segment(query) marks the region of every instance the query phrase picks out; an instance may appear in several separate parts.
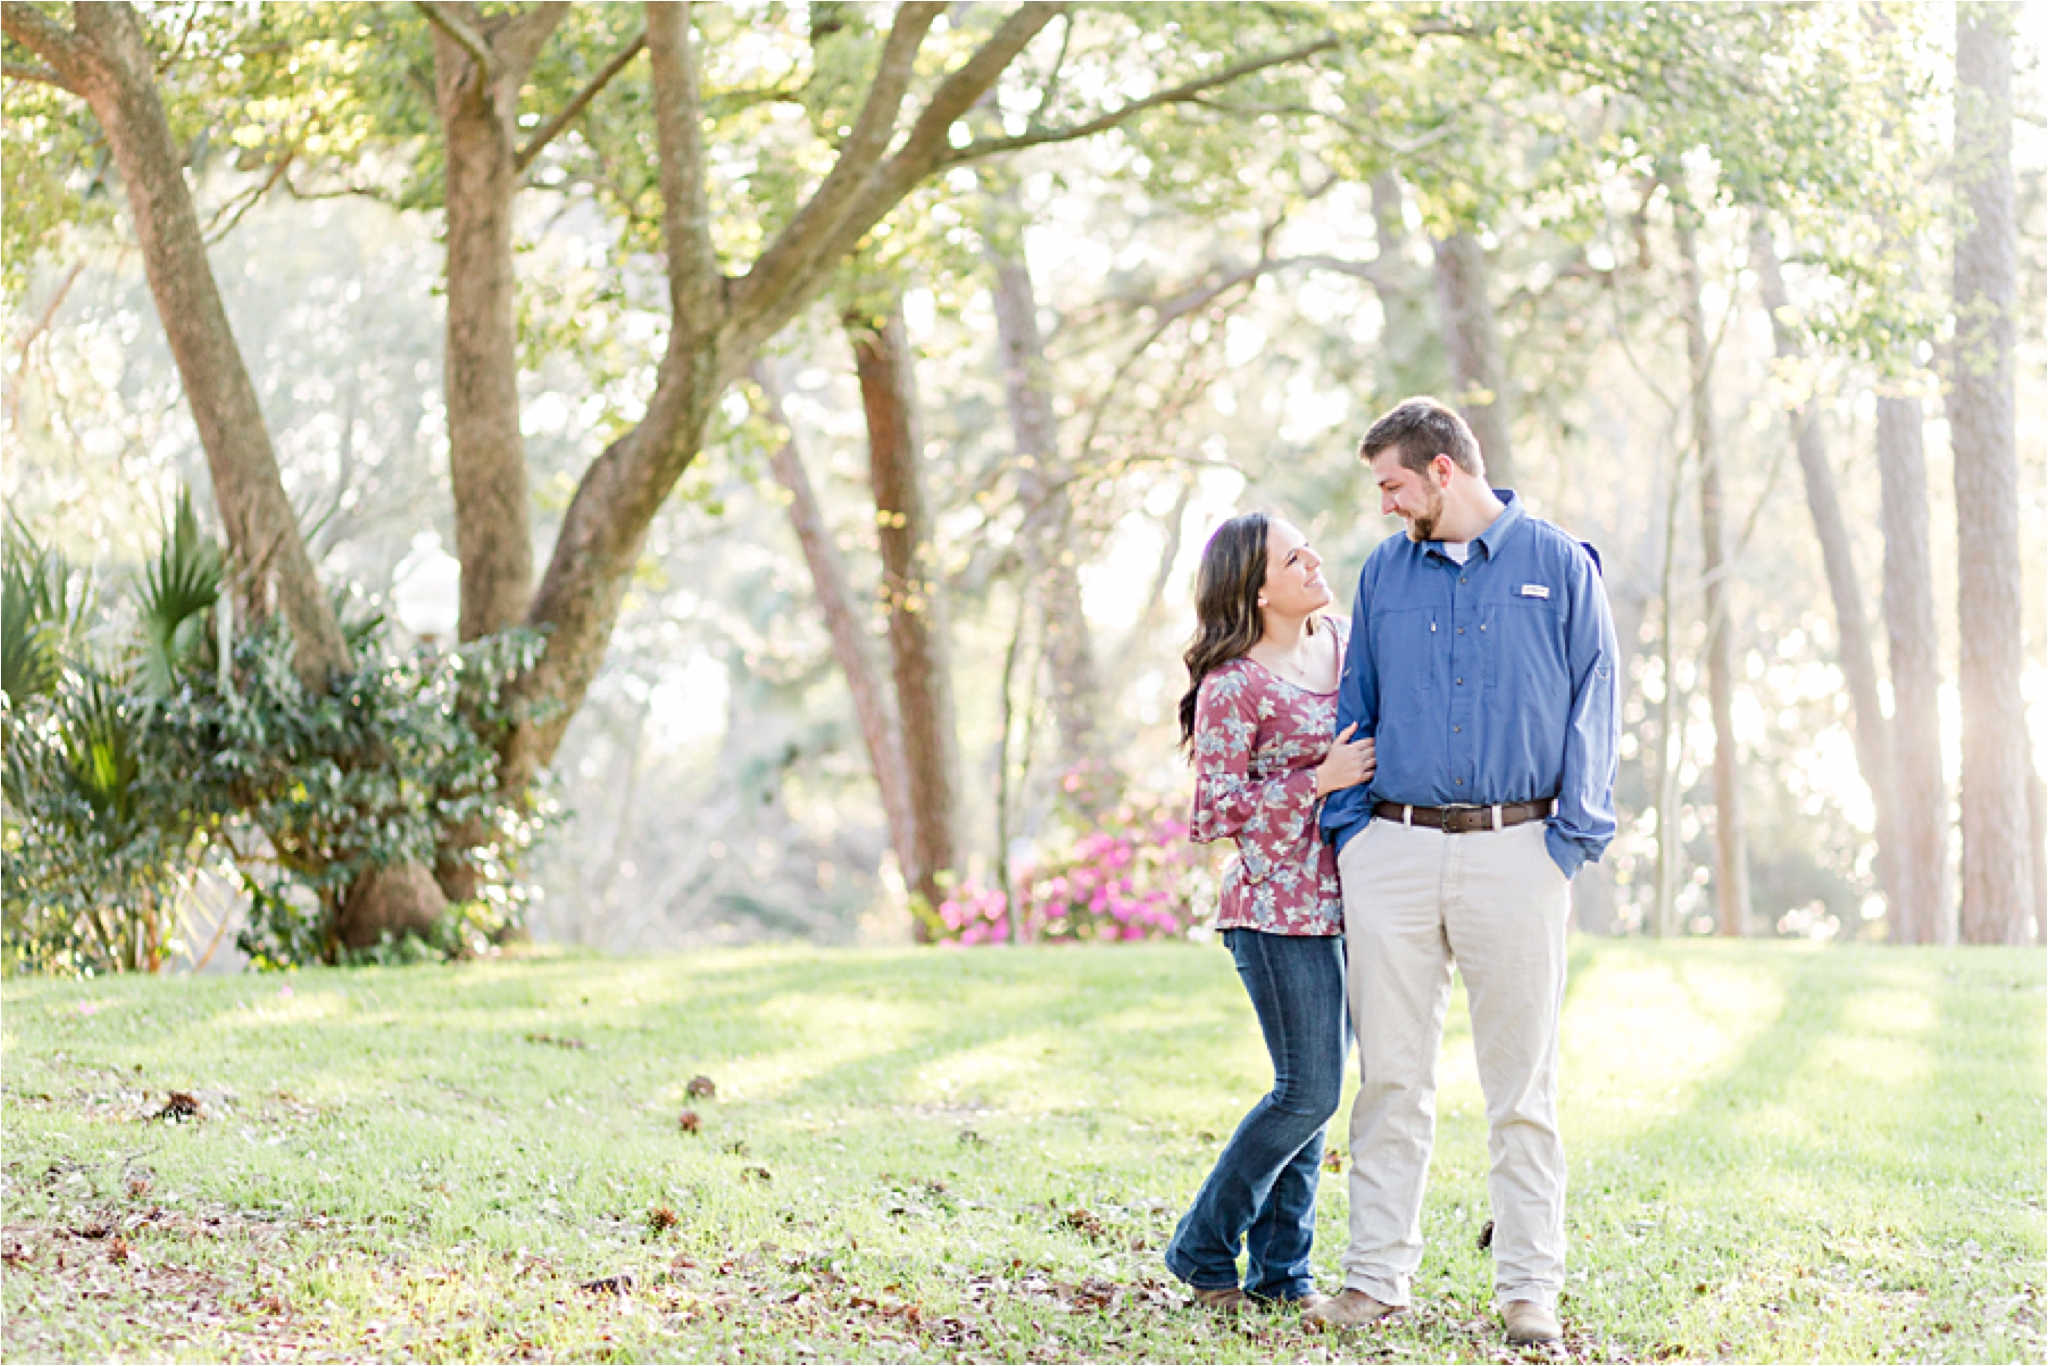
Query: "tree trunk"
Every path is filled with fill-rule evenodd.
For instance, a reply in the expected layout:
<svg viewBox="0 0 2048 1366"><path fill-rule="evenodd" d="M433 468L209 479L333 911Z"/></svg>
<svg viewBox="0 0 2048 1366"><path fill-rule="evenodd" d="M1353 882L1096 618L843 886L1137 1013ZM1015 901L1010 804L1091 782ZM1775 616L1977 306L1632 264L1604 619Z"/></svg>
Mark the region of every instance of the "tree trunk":
<svg viewBox="0 0 2048 1366"><path fill-rule="evenodd" d="M1897 835L1890 744L1880 702L1878 675L1849 534L1840 505L1815 402L1810 394L1791 415L1808 504L1820 546L1838 629L1838 659L1853 707L1853 734L1860 773L1873 800L1877 876L1896 932L1903 900L1898 882ZM1771 321L1776 353L1780 359L1797 360L1803 352L1791 326L1790 305L1770 230L1759 214L1751 227L1751 259Z"/></svg>
<svg viewBox="0 0 2048 1366"><path fill-rule="evenodd" d="M547 648L536 665L506 690L509 703L530 713L511 728L500 751L499 780L507 789L524 790L553 755L603 661L605 647L652 520L678 479L698 454L717 397L745 366L769 329L766 313L753 319L749 339L735 339L735 320L725 302L731 282L721 274L710 238L701 93L688 4L647 5L647 45L658 149L671 324L653 395L638 425L611 443L586 471L565 515L544 576L527 609L526 624L548 632Z"/></svg>
<svg viewBox="0 0 2048 1366"><path fill-rule="evenodd" d="M1681 797L1679 775L1684 759L1685 718L1688 705L1678 692L1676 626L1678 530L1684 485L1685 454L1682 448L1675 451L1664 496L1658 599L1658 660L1662 684L1657 706L1655 781L1656 840L1655 886L1646 925L1650 937L1663 939L1673 933L1677 891L1685 872L1686 852L1679 819Z"/></svg>
<svg viewBox="0 0 2048 1366"><path fill-rule="evenodd" d="M1453 402L1476 436L1485 461L1488 482L1496 487L1512 488L1516 477L1510 437L1511 411L1495 316L1487 293L1488 269L1483 249L1475 235L1462 230L1434 243L1436 281L1442 330L1450 362L1454 389Z"/></svg>
<svg viewBox="0 0 2048 1366"><path fill-rule="evenodd" d="M753 373L772 417L789 435L770 455L771 472L787 495L789 517L811 575L818 606L827 623L836 658L846 678L860 730L877 783L892 846L907 883L919 858L900 722L868 644L867 611L854 594L802 460L778 385L765 364L757 364Z"/></svg>
<svg viewBox="0 0 2048 1366"><path fill-rule="evenodd" d="M1377 172L1370 181L1376 250L1373 285L1382 313L1381 343L1378 347L1381 383L1392 391L1381 396L1381 409L1405 397L1441 392L1449 381L1443 367L1443 353L1438 343L1446 334L1429 298L1430 282L1409 260L1403 247L1409 239L1401 180L1390 167Z"/></svg>
<svg viewBox="0 0 2048 1366"><path fill-rule="evenodd" d="M520 176L515 163L519 90L534 55L560 11L549 8L529 11L522 22L485 24L473 3L444 6L465 20L492 50L498 69L490 73L444 29L433 28L437 107L444 139L447 297L444 379L458 554L462 564L459 638L467 642L517 625L525 613L534 583L525 453L520 418L513 251L513 209Z"/></svg>
<svg viewBox="0 0 2048 1366"><path fill-rule="evenodd" d="M2015 6L1966 0L1957 9L1956 165L1970 221L1956 248L1954 374L1948 409L1953 442L1958 527L1959 673L1962 713L1960 932L1967 943L2026 944L2033 938L2034 861L2042 852L2030 844L2028 727L2019 683L2025 666L2022 625L2014 377L2016 249L2012 155L2011 28Z"/></svg>
<svg viewBox="0 0 2048 1366"><path fill-rule="evenodd" d="M1890 917L1894 939L1903 944L1953 944L1955 919L1948 869L1949 799L1941 754L1940 681L1940 637L1936 619L1921 405L1917 398L1880 396L1877 407L1877 446L1882 492L1882 521L1885 547L1883 600L1893 694L1892 743L1897 892Z"/></svg>
<svg viewBox="0 0 2048 1366"><path fill-rule="evenodd" d="M154 60L135 9L124 3L75 5L76 33L66 32L46 15L18 4L6 6L7 34L35 50L88 101L106 137L128 201L151 291L209 464L216 500L235 557L259 580L271 582L294 635L294 670L310 691L326 692L332 673L349 667L349 653L331 602L320 583L281 478L265 419L222 303L183 170L183 161L157 91Z"/></svg>
<svg viewBox="0 0 2048 1366"><path fill-rule="evenodd" d="M1713 779L1716 813L1716 893L1719 934L1739 937L1748 933L1750 902L1739 762L1733 723L1734 670L1728 608L1728 579L1733 567L1726 558L1718 437L1711 393L1711 350L1703 315L1702 290L1693 210L1681 205L1677 214L1679 247L1685 275L1684 298L1693 450L1700 467L1700 512L1707 625L1706 665L1715 739Z"/></svg>
<svg viewBox="0 0 2048 1366"><path fill-rule="evenodd" d="M1074 521L1068 470L1060 452L1051 380L1020 223L1021 207L1013 184L997 198L987 234L987 257L995 273L994 303L1002 370L1019 471L1019 495L1027 509L1020 547L1026 586L1037 602L1045 632L1045 652L1052 675L1050 697L1060 745L1060 767L1068 773L1092 769L1104 759L1097 728L1103 702L1073 549ZM1091 773L1074 792L1084 810L1092 810L1113 793Z"/></svg>
<svg viewBox="0 0 2048 1366"><path fill-rule="evenodd" d="M538 51L563 15L563 7L549 3L485 20L475 4L459 0L439 6L489 51L490 71L444 25L433 26L436 107L442 128L447 242L444 389L450 441L450 473L460 574L459 640L472 641L519 625L531 599L534 572L526 465L518 387L512 214L521 176L516 162L520 87ZM437 852L435 876L450 900L473 899L481 880L464 853L491 838L479 824L447 831Z"/></svg>
<svg viewBox="0 0 2048 1366"><path fill-rule="evenodd" d="M893 305L882 318L848 317L846 325L853 346L869 440L871 477L883 568L883 593L915 836L914 863L904 873L910 888L932 910L945 898L942 882L957 866L956 820L959 789L944 594L934 561L933 527L923 493L912 358L900 308Z"/></svg>

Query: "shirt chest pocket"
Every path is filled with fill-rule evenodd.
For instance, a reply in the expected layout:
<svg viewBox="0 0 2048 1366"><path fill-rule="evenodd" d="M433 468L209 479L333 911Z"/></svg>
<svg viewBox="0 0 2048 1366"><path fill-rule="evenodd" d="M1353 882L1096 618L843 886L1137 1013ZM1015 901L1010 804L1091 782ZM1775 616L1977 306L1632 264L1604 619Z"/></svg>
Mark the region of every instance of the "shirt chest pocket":
<svg viewBox="0 0 2048 1366"><path fill-rule="evenodd" d="M1375 612L1372 619L1373 643L1380 681L1382 715L1398 715L1396 690L1403 694L1427 694L1441 689L1440 674L1449 651L1445 647L1448 615L1431 606Z"/></svg>
<svg viewBox="0 0 2048 1366"><path fill-rule="evenodd" d="M1562 610L1551 599L1518 597L1482 605L1479 612L1479 647L1483 662L1484 687L1490 690L1503 686L1518 688L1538 679L1551 680L1561 672L1565 656Z"/></svg>

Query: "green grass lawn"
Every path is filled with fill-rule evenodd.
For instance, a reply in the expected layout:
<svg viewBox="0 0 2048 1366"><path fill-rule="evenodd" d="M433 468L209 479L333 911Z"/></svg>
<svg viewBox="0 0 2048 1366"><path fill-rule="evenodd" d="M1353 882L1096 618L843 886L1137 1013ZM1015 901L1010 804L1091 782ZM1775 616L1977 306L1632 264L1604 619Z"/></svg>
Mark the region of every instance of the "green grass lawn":
<svg viewBox="0 0 2048 1366"><path fill-rule="evenodd" d="M1484 1122L1461 999L1453 1004L1416 1307L1371 1331L1337 1339L1305 1333L1280 1312L1224 1322L1185 1307L1159 1251L1226 1135L1270 1079L1248 1005L1219 947L880 952L774 949L633 960L536 956L487 964L198 980L5 983L0 1355L9 1361L137 1359L1097 1361L1504 1360L1477 1235L1486 1212ZM2046 1166L2043 954L1578 941L1568 1002L1563 1117L1571 1164L1568 1348L1587 1360L2041 1361ZM1326 1290L1338 1288L1345 1183L1326 1175L1316 1261ZM157 1120L173 1089L197 1098L198 1118ZM716 1080L715 1098L685 1094L698 1074Z"/></svg>

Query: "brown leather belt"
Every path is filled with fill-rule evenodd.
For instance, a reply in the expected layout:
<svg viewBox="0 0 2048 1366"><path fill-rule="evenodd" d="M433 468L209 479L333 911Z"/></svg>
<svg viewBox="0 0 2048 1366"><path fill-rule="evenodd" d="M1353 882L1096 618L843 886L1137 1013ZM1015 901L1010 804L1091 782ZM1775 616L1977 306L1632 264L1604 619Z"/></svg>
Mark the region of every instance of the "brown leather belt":
<svg viewBox="0 0 2048 1366"><path fill-rule="evenodd" d="M1549 817L1555 809L1554 798L1536 801L1496 805L1456 805L1441 807L1423 807L1383 801L1373 807L1373 816L1409 825L1442 830L1447 833L1466 833L1504 829Z"/></svg>

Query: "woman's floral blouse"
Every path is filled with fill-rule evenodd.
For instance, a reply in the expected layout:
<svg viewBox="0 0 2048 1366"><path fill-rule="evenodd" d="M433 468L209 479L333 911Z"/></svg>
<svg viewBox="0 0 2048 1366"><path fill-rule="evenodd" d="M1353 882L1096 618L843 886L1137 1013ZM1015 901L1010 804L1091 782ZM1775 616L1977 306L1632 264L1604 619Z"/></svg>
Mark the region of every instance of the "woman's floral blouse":
<svg viewBox="0 0 2048 1366"><path fill-rule="evenodd" d="M1317 826L1317 770L1333 741L1337 693L1317 694L1287 683L1252 660L1241 657L1214 670L1203 680L1198 694L1194 736L1196 784L1190 837L1199 843L1234 837L1239 851L1222 880L1218 929L1245 928L1274 934L1332 936L1343 932L1343 909L1334 850L1321 839Z"/></svg>

